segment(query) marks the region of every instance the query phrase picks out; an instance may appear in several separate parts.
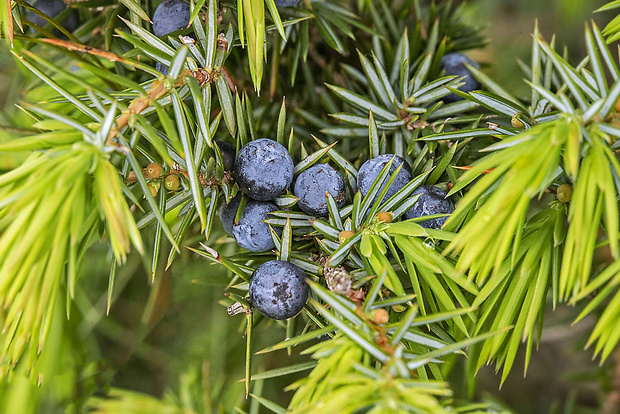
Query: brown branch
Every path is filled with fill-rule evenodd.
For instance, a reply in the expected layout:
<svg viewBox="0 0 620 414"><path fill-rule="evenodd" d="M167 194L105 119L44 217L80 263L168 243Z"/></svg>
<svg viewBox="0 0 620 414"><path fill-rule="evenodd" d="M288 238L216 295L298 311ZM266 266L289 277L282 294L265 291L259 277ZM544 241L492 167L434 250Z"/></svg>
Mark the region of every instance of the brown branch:
<svg viewBox="0 0 620 414"><path fill-rule="evenodd" d="M164 81L158 79L153 82L146 96L142 96L135 99L131 102L127 110L116 119L117 126L110 131L107 141L109 145L112 140L120 130L122 130L128 123L131 116L140 113L149 107L150 103L162 97L168 93L169 89L165 86ZM175 87L183 85L183 78L186 76L196 77L197 76L194 72L184 69L174 84Z"/></svg>

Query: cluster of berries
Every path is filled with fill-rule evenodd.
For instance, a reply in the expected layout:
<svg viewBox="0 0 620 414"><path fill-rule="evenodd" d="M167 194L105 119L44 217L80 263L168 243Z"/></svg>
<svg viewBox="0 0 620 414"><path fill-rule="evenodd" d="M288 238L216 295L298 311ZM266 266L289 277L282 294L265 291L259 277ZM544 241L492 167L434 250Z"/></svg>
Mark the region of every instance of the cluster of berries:
<svg viewBox="0 0 620 414"><path fill-rule="evenodd" d="M275 245L271 237L269 226L263 222L270 214L279 209L272 201L291 187L294 176L294 165L291 156L284 146L271 139L263 138L250 142L241 149L234 160L234 172L236 181L240 189L249 199L238 222L234 221L241 199L239 195L221 209L219 215L226 232L234 237L238 245L252 252L261 252L273 249ZM344 179L334 168L327 164L318 164L310 167L298 174L293 187L293 193L298 199L298 206L306 213L319 217L328 215L326 191L333 196L339 207L343 207L346 193Z"/></svg>
<svg viewBox="0 0 620 414"><path fill-rule="evenodd" d="M371 187L378 177L380 173L389 161L393 159L392 163L389 170L389 176L393 175L398 167L402 166L396 177L390 186L381 202L385 202L394 195L414 178L411 168L405 160L397 155L389 154L384 154L366 161L360 168L358 172L358 186L361 193L364 197L369 192ZM403 217L405 220L432 215L445 214L451 214L454 210L455 206L451 200L446 198L447 193L437 186L422 186L413 191L412 196L420 195L418 200L411 209L406 212ZM419 224L425 228L440 229L448 217L439 217L439 218L423 221Z"/></svg>
<svg viewBox="0 0 620 414"><path fill-rule="evenodd" d="M268 251L275 247L269 226L264 222L271 213L279 209L272 201L290 188L294 178L294 164L291 156L283 146L274 140L263 138L251 142L241 148L237 156L233 145L217 140L225 170L234 170L236 181L241 191L249 198L238 221L234 221L241 202L240 194L220 209L219 216L226 232L234 238L238 245L252 252ZM264 315L274 319L287 319L300 312L308 298L309 290L304 271L295 264L273 260L260 265L253 274L249 286L249 302ZM346 194L344 179L338 171L328 164L316 164L299 173L292 188L293 193L298 199L297 205L301 210L315 217L324 217L328 215L326 194L330 192L339 207L344 206ZM405 160L398 156L387 154L366 161L359 170L358 185L363 197L367 194L383 168L391 159L390 176L401 165L401 169L387 191L382 202L386 201L413 179L412 170ZM156 36L160 37L188 27L190 13L189 4L181 0L165 0L156 10L153 17L153 31ZM443 190L434 186L422 186L412 194L420 196L419 200L403 217L407 219L436 214L451 214L455 206ZM465 84L461 88L465 93L480 87L463 63L478 65L461 54L447 54L442 60L442 67L447 75L463 76ZM440 228L447 218L443 217L421 222L422 226L429 228ZM299 0L275 1L278 7L295 6ZM453 93L445 98L446 102L453 102L461 99ZM158 64L157 69L164 74L169 70L166 66Z"/></svg>
<svg viewBox="0 0 620 414"><path fill-rule="evenodd" d="M264 138L249 142L240 150L234 162L234 171L237 184L243 193L250 199L246 204L239 220L234 222L241 199L240 194L221 208L219 215L226 232L234 238L238 245L252 252L261 252L270 250L275 247L269 226L263 222L273 212L279 209L272 201L291 187L294 176L293 160L287 150L279 143L271 139ZM331 194L339 207L344 205L346 194L344 179L338 171L328 164L316 164L298 174L292 187L293 193L298 199L297 204L301 210L315 217L326 217L328 213L326 197L327 193ZM383 168L393 159L389 172L391 176L402 165L400 170L384 196L382 202L386 201L413 179L412 169L404 159L396 155L384 154L366 161L358 171L358 186L363 196L367 194ZM454 210L454 205L441 188L434 186L421 186L414 191L413 196L420 196L415 205L404 214L404 220L439 214L451 214ZM422 227L437 229L443 225L447 218L441 217L421 222ZM221 152L225 154L231 150Z"/></svg>
<svg viewBox="0 0 620 414"><path fill-rule="evenodd" d="M295 177L293 159L284 146L269 138L262 138L250 142L241 148L234 161L234 172L236 181L241 191L249 198L238 221L235 221L241 200L240 194L220 209L219 216L226 232L234 238L238 245L252 252L263 252L274 248L270 227L264 222L271 213L279 209L272 201L290 188L298 199L297 204L301 210L315 217L328 216L327 193L331 194L339 208L344 205L346 194L344 179L338 171L328 164L316 164L304 170ZM301 310L308 296L308 288L303 270L293 264L273 260L263 264L254 273L250 282L249 302L266 316L276 319L285 319L293 316ZM382 170L392 159L388 174L392 175L401 167L384 196L382 202L386 201L413 179L412 169L404 159L396 155L384 154L366 161L358 171L358 187L365 197ZM443 190L435 186L422 186L415 190L414 196L421 195L415 205L405 213L405 219L441 214L451 214L454 210L454 205ZM224 160L234 158L234 149L230 144L218 143ZM429 228L440 228L445 221L445 216L421 222L422 226Z"/></svg>
<svg viewBox="0 0 620 414"><path fill-rule="evenodd" d="M293 159L284 146L273 140L266 138L262 138L250 142L241 148L234 160L234 172L236 181L241 191L249 198L238 221L234 222L242 198L238 195L220 210L219 216L227 233L233 236L238 245L252 252L260 252L269 250L275 247L269 226L264 223L271 213L279 209L272 201L291 187L294 177L294 168ZM262 264L253 274L249 288L249 302L263 314L274 319L287 319L298 313L306 302L309 290L303 270L294 264L274 260ZM339 207L343 207L346 195L344 179L334 168L327 164L319 164L310 167L298 174L292 191L298 199L298 205L303 211L315 216L327 216L326 191L333 196ZM228 147L218 143L225 163L230 157Z"/></svg>
<svg viewBox="0 0 620 414"><path fill-rule="evenodd" d="M154 162L147 165L147 167L142 170L142 173L145 178L150 179L148 186L152 196L156 196L160 187L156 183L156 181L161 181L166 189L173 192L178 191L181 187L181 183L178 175L174 172L164 175L162 166L159 164ZM135 172L131 171L126 178L126 183L133 183L137 181L137 178Z"/></svg>

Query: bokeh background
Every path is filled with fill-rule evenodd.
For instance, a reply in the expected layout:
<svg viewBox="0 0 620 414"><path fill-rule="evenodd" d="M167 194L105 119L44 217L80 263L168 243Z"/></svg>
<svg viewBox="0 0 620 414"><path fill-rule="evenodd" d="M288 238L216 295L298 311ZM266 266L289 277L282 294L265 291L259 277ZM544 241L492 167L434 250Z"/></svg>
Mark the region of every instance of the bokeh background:
<svg viewBox="0 0 620 414"><path fill-rule="evenodd" d="M94 246L85 266L87 271L80 281L84 299L76 305L86 316L78 323L68 325L79 334L68 342L73 353L70 357L93 361L88 368L77 376L83 391L112 379L112 386L129 389L160 397L183 399L199 394L203 401L204 412L210 412L207 406L219 406L222 412L231 412L231 407L242 398L245 343L245 318L241 315L230 317L226 312L225 286L230 279L221 267L213 266L186 250L169 271L164 272L152 288L143 262L136 255L118 272L113 306L106 316L109 258L104 247ZM615 365L613 359L601 366L591 359L592 351L582 351L593 322L589 318L570 328L570 323L579 310L561 307L550 313L539 351L533 354L527 378L523 378L522 357L503 387L499 390L499 378L491 367L481 370L475 390L477 398L492 399L518 413L597 413L611 386L610 381ZM483 27L489 43L484 49L472 51L471 55L495 81L518 95L529 93L516 60L528 61L531 45L531 35L537 18L541 33L549 40L556 33L558 44L566 47L574 63L584 55L583 26L593 18L601 28L613 17L613 13L592 14L605 0L478 0L467 3L466 19ZM3 41L0 45L0 141L6 132L9 117L13 119L23 89L29 79L13 60ZM285 405L291 394L281 390L295 377L254 383L266 397ZM256 351L285 338L284 331L274 322L259 319L258 324L272 326L253 339ZM255 367L262 371L280 366L286 352L256 356ZM467 384L460 382L462 371L458 367L450 374L458 395L466 395ZM17 407L37 393L24 384L24 401L0 402L1 407ZM0 154L0 170L10 169L20 159ZM233 248L225 237L214 242L222 253ZM58 404L51 403L43 412L59 412Z"/></svg>

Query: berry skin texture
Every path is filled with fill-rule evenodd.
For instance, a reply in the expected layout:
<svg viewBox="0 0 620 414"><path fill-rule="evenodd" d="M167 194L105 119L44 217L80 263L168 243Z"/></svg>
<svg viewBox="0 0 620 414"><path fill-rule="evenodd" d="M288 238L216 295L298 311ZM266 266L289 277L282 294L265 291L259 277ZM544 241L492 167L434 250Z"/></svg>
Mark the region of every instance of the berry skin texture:
<svg viewBox="0 0 620 414"><path fill-rule="evenodd" d="M288 319L300 312L308 299L309 289L304 271L296 265L286 262L273 260L264 263L255 270L249 284L249 302L265 316L278 320Z"/></svg>
<svg viewBox="0 0 620 414"><path fill-rule="evenodd" d="M32 3L32 5L51 18L54 18L66 8L65 3L61 0L39 0ZM79 24L79 16L76 10L73 10L64 21L60 22L62 27L71 32L75 30ZM39 26L44 27L48 22L43 18L30 11L27 11L27 18L33 23Z"/></svg>
<svg viewBox="0 0 620 414"><path fill-rule="evenodd" d="M394 181L383 198L382 203L386 201L413 179L413 174L409 165L404 159L396 155L390 154L384 154L366 161L360 168L358 172L358 187L362 195L366 196L375 181L386 164L394 157L394 159L390 167L387 181L398 167L402 164L404 164ZM384 183L380 192L386 184Z"/></svg>
<svg viewBox="0 0 620 414"><path fill-rule="evenodd" d="M223 227L226 233L231 236L233 235L233 229L234 221L241 199L240 193L238 194L227 204L223 204L220 209L218 213L220 219L223 225Z"/></svg>
<svg viewBox="0 0 620 414"><path fill-rule="evenodd" d="M155 11L152 18L154 34L158 37L164 36L181 29L186 28L189 23L190 15L190 4L181 0L166 0L159 5ZM169 67L157 61L155 69L165 76L168 76ZM194 36L192 31L189 36Z"/></svg>
<svg viewBox="0 0 620 414"><path fill-rule="evenodd" d="M297 6L300 2L302 0L274 0L274 2L277 8L288 7L292 7Z"/></svg>
<svg viewBox="0 0 620 414"><path fill-rule="evenodd" d="M465 83L458 89L463 92L469 92L480 89L480 84L473 76L463 63L467 63L472 66L479 68L479 64L460 53L450 53L445 55L444 55L441 61L441 69L445 69L445 76L450 76L465 77L461 80ZM446 102L455 102L464 99L452 93L442 98Z"/></svg>
<svg viewBox="0 0 620 414"><path fill-rule="evenodd" d="M329 192L334 198L339 209L344 205L346 193L344 180L341 174L328 164L317 164L310 167L299 174L295 181L293 192L298 199L297 205L306 213L317 217L325 217L329 214L326 198L326 193Z"/></svg>
<svg viewBox="0 0 620 414"><path fill-rule="evenodd" d="M219 148L222 156L223 166L226 171L230 171L234 169L234 165L236 156L236 151L234 146L228 142L219 140L215 140L215 142Z"/></svg>
<svg viewBox="0 0 620 414"><path fill-rule="evenodd" d="M236 157L234 170L237 183L243 192L254 200L265 201L272 200L284 192L290 185L293 179L293 173L294 167L292 158L284 146L273 140L266 138L262 138L250 142L240 149Z"/></svg>
<svg viewBox="0 0 620 414"><path fill-rule="evenodd" d="M243 213L237 224L233 224L232 235L239 246L251 252L263 252L273 249L275 246L270 234L269 226L261 221L270 218L269 214L278 210L277 206L271 202L249 201L246 205ZM277 233L281 235L281 229L276 228Z"/></svg>
<svg viewBox="0 0 620 414"><path fill-rule="evenodd" d="M431 215L440 214L450 214L454 212L455 206L451 200L445 198L447 194L441 188L434 186L421 186L413 192L412 197L416 195L421 194L418 200L414 206L403 215L405 220ZM448 216L425 221L419 223L423 228L440 229L447 220Z"/></svg>
<svg viewBox="0 0 620 414"><path fill-rule="evenodd" d="M160 37L186 27L189 23L190 15L190 4L181 0L166 0L158 6L153 15L152 21L153 23L153 31L156 37Z"/></svg>

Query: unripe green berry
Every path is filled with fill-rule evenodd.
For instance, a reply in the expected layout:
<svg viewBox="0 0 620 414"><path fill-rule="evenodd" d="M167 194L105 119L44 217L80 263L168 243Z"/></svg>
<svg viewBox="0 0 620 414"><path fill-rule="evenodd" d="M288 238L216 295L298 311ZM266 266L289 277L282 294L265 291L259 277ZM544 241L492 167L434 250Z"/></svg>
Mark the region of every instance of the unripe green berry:
<svg viewBox="0 0 620 414"><path fill-rule="evenodd" d="M515 114L511 119L511 125L516 128L523 128L524 126L524 124L518 117L519 114Z"/></svg>
<svg viewBox="0 0 620 414"><path fill-rule="evenodd" d="M573 189L571 185L567 184L563 184L559 186L558 186L556 194L559 201L563 203L567 203L571 201L573 193Z"/></svg>
<svg viewBox="0 0 620 414"><path fill-rule="evenodd" d="M167 189L171 191L177 191L180 187L180 181L178 177L178 176L173 174L166 177L164 184Z"/></svg>
<svg viewBox="0 0 620 414"><path fill-rule="evenodd" d="M152 196L154 197L156 196L158 192L158 188L154 185L152 184L148 184L148 188Z"/></svg>
<svg viewBox="0 0 620 414"><path fill-rule="evenodd" d="M150 163L146 168L146 174L148 178L157 178L161 175L162 169L162 168L159 164L155 163Z"/></svg>

